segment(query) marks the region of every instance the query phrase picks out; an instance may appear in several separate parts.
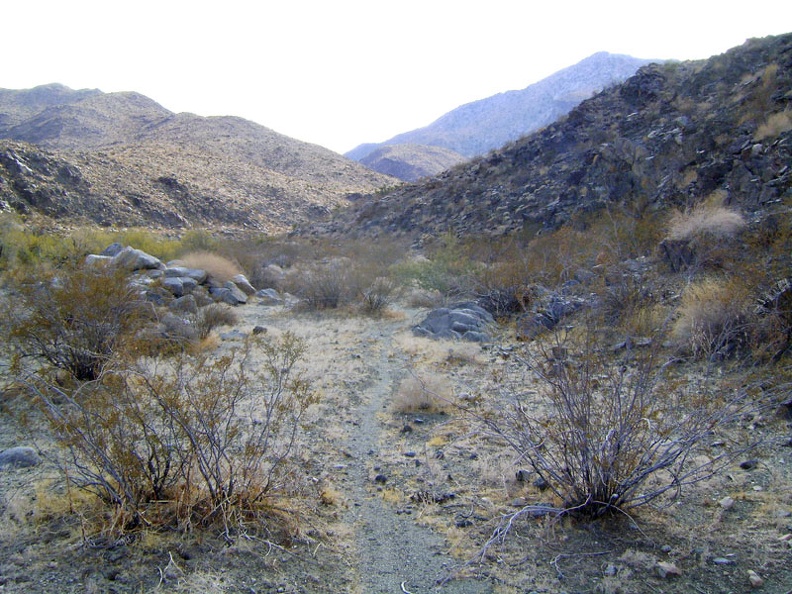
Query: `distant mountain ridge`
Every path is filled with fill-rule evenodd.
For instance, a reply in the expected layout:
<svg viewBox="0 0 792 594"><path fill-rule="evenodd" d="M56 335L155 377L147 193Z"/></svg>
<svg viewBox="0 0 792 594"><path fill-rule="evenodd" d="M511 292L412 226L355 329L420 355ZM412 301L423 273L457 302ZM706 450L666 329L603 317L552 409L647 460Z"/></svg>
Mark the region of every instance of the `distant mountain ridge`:
<svg viewBox="0 0 792 594"><path fill-rule="evenodd" d="M647 65L623 83L608 88L574 108L566 117L518 141L430 178L354 204L349 210L337 212L331 219L304 230L308 233L365 236L392 234L420 239L444 234L497 236L515 233L533 235L565 225L580 215L606 208L624 209L628 212L664 212L692 207L717 192L728 206L739 208L750 220L761 221L771 211L787 217L792 190L792 34L750 41L721 55L700 61Z"/></svg>
<svg viewBox="0 0 792 594"><path fill-rule="evenodd" d="M219 226L282 232L329 209L346 204L349 196L373 192L384 186L392 186L397 180L377 173L328 149L286 137L258 124L236 117L203 117L187 113L174 114L146 96L134 92L106 93L96 90L73 90L57 83L25 90L0 90L0 210L9 209L28 214L41 214L67 224L76 222L118 226L155 225L168 227Z"/></svg>
<svg viewBox="0 0 792 594"><path fill-rule="evenodd" d="M372 152L385 146L405 144L441 147L470 158L484 154L554 122L584 100L607 86L624 80L651 61L628 56L599 52L536 83L521 90L509 91L463 105L444 115L428 126L398 135L382 143L369 143L361 145L346 153L347 157L363 162Z"/></svg>

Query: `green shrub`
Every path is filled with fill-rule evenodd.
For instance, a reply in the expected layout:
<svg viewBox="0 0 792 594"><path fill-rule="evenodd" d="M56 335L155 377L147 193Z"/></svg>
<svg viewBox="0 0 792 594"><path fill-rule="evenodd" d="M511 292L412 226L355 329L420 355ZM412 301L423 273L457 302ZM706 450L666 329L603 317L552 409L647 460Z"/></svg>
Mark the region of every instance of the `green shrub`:
<svg viewBox="0 0 792 594"><path fill-rule="evenodd" d="M98 379L124 343L132 340L136 331L145 323L147 310L137 291L122 271L93 268L64 268L55 272L37 268L12 276L8 287L10 295L2 304L2 321L8 341L17 360L33 360L69 374L77 381L89 381Z"/></svg>

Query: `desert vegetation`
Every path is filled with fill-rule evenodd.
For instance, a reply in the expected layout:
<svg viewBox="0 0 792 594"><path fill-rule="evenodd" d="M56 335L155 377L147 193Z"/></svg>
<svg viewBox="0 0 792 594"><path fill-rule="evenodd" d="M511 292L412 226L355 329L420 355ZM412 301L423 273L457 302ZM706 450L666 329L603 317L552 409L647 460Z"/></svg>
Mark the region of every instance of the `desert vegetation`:
<svg viewBox="0 0 792 594"><path fill-rule="evenodd" d="M426 522L451 539L461 574L490 563L493 549L508 557L527 538L546 540L550 529L573 535L587 525L608 526L622 543L623 576L638 574L622 524L629 521L663 535L656 515L695 505L742 462L773 455L786 430L780 412L788 399L789 289L776 275L788 265L789 237L780 224L752 223L717 196L663 219L654 213L611 209L589 214L555 232L493 239L441 236L418 249L397 241L333 240L298 237L226 239L194 231L179 238L140 231L118 233L41 233L9 220L3 235L4 422L43 435L54 446L46 455L58 472L49 479L69 503L55 515L79 517L81 539L91 545L171 531L184 535L212 535L235 547L243 539L264 539L275 547L317 522L337 522L347 494L343 477L304 479L307 453L332 461L332 448L316 454L341 431L334 422L311 423L338 410L355 415L355 395L345 400L335 393L365 380L362 367L344 371L343 343L327 335L316 351L303 328L312 324L405 327L397 342L377 345L375 338L358 349L391 349L393 387L383 408L393 427L391 438L409 448L419 419L428 463L393 472L381 494L383 506L423 505ZM260 305L234 307L208 299L192 310L172 310L156 276L84 264L86 256L114 242L134 241L178 266L202 269L216 286L241 276L281 297L273 323L290 329L220 338L219 328L245 327ZM413 336L408 330L418 314L463 300L480 304L497 318L485 345L452 343ZM453 494L479 509L476 522L446 516L446 493L435 490L437 468L455 451L467 452L469 480ZM788 505L781 494L790 477L778 472L765 491L782 508ZM669 265L668 242L686 245L686 265ZM503 584L516 584L516 574L497 570ZM770 564L764 573L787 575ZM773 264L756 271L756 259ZM507 508L517 493L518 509Z"/></svg>

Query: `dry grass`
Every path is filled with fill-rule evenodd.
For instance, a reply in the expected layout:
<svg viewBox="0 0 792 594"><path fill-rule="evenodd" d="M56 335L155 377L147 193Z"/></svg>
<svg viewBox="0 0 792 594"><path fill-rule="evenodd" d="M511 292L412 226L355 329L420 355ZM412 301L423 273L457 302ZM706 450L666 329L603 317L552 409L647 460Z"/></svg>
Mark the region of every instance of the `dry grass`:
<svg viewBox="0 0 792 594"><path fill-rule="evenodd" d="M730 239L736 236L746 225L746 221L740 213L722 206L713 206L705 204L684 213L678 212L673 215L670 222L668 233L669 239L677 241L689 241L703 236L707 236L719 239Z"/></svg>
<svg viewBox="0 0 792 594"><path fill-rule="evenodd" d="M754 140L759 141L765 140L769 138L774 138L785 132L792 130L792 111L787 110L769 115L765 121L757 129L754 136Z"/></svg>
<svg viewBox="0 0 792 594"><path fill-rule="evenodd" d="M672 335L679 348L698 357L708 356L738 346L746 332L746 322L749 298L747 287L742 283L732 280L710 277L701 280L689 285L683 294L677 317L672 329Z"/></svg>
<svg viewBox="0 0 792 594"><path fill-rule="evenodd" d="M436 375L422 377L410 376L403 380L393 398L392 405L393 412L404 413L421 413L428 414L446 412L451 405L453 396L451 384L445 377Z"/></svg>
<svg viewBox="0 0 792 594"><path fill-rule="evenodd" d="M235 263L229 259L214 253L202 251L196 251L184 255L178 260L182 265L193 268L201 269L206 271L210 278L217 282L222 283L229 281L235 276L243 273L242 269Z"/></svg>

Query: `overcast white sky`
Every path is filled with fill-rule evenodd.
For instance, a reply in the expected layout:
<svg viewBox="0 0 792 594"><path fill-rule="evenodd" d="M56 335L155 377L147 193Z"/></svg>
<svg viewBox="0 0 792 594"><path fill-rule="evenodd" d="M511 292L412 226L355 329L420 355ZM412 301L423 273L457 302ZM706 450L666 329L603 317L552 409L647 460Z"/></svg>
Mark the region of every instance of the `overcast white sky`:
<svg viewBox="0 0 792 594"><path fill-rule="evenodd" d="M57 81L72 88L141 92L174 112L188 111L201 115L235 115L249 119L287 135L344 153L363 142L379 142L406 131L424 126L457 106L504 91L523 88L600 50L643 58L699 59L720 53L750 38L792 32L792 0L752 0L735 3L722 0L670 0L648 3L631 0L544 1L522 0L226 0L222 2L167 0L125 2L109 0L0 0L2 62L0 88L22 89Z"/></svg>

